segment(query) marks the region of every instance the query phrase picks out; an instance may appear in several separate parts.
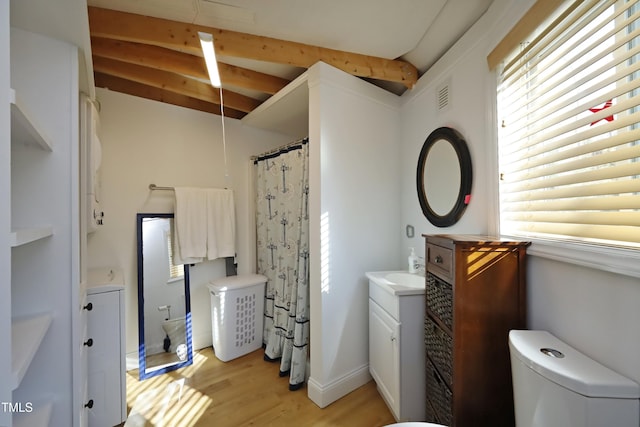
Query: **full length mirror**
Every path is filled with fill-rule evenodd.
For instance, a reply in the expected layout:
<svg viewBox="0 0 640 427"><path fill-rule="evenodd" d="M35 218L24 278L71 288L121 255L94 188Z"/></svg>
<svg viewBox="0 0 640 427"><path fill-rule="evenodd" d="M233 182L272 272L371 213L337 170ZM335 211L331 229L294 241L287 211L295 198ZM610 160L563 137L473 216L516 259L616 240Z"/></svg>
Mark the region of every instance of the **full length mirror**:
<svg viewBox="0 0 640 427"><path fill-rule="evenodd" d="M139 341L139 378L144 379L192 364L192 344L189 281L189 265L174 265L172 248L173 214L137 214L138 270L138 319Z"/></svg>
<svg viewBox="0 0 640 427"><path fill-rule="evenodd" d="M417 188L419 201L424 214L433 225L440 227L447 227L457 223L469 203L472 184L472 167L470 154L465 140L456 130L446 127L442 127L433 131L427 138L420 153L417 170Z"/></svg>

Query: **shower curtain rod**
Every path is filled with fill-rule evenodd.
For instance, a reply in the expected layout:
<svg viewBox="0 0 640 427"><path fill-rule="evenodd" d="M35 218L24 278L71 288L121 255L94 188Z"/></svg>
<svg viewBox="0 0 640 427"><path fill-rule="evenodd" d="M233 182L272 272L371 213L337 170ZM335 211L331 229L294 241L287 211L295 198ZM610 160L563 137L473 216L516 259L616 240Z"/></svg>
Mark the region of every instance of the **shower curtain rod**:
<svg viewBox="0 0 640 427"><path fill-rule="evenodd" d="M299 144L308 143L308 137L306 137L301 139L290 142L278 147L258 155L251 156L251 161L254 161L264 157L272 155L291 147Z"/></svg>

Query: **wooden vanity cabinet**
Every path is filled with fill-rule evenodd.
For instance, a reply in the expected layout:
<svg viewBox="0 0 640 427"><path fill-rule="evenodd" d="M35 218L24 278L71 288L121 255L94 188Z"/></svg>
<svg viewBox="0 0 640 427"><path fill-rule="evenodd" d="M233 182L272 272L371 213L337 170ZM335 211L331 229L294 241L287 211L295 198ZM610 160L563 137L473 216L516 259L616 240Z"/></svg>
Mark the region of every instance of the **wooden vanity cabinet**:
<svg viewBox="0 0 640 427"><path fill-rule="evenodd" d="M427 421L454 427L487 426L515 426L511 371L508 343L509 330L526 328L526 249L530 242L508 241L487 236L463 235L423 235L425 239L426 295L425 299L426 395Z"/></svg>

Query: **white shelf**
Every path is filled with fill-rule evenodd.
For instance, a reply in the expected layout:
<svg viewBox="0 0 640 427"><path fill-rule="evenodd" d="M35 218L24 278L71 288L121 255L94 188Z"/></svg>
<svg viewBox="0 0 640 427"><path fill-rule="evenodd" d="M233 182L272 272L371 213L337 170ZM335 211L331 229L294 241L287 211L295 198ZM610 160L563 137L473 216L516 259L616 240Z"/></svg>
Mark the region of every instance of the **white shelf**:
<svg viewBox="0 0 640 427"><path fill-rule="evenodd" d="M45 227L24 228L12 230L10 241L12 247L16 247L41 239L48 237L53 235L53 228L50 226L43 226Z"/></svg>
<svg viewBox="0 0 640 427"><path fill-rule="evenodd" d="M26 413L14 416L13 425L15 427L45 427L49 426L49 423L53 406L51 403L50 403L38 408L34 408L33 412L29 413Z"/></svg>
<svg viewBox="0 0 640 427"><path fill-rule="evenodd" d="M52 316L48 314L12 320L12 341L11 345L12 351L12 390L18 388L30 364L47 332L52 320Z"/></svg>
<svg viewBox="0 0 640 427"><path fill-rule="evenodd" d="M11 111L11 137L13 141L28 145L34 145L46 151L52 151L52 144L50 138L43 132L31 113L28 108L13 89L10 89Z"/></svg>
<svg viewBox="0 0 640 427"><path fill-rule="evenodd" d="M299 139L309 136L309 100L308 71L306 71L255 109L241 119L243 124L284 134Z"/></svg>

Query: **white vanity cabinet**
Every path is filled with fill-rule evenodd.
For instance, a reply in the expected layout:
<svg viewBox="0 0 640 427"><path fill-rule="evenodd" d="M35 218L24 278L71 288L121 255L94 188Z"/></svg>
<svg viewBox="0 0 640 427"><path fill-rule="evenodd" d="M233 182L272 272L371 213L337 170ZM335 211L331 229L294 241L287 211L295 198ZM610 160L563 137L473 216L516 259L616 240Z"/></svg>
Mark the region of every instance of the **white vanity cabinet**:
<svg viewBox="0 0 640 427"><path fill-rule="evenodd" d="M369 370L377 385L379 391L397 421L424 421L425 413L424 401L425 397L425 353L423 339L425 289L395 285L384 278L386 273L367 273L369 280Z"/></svg>

